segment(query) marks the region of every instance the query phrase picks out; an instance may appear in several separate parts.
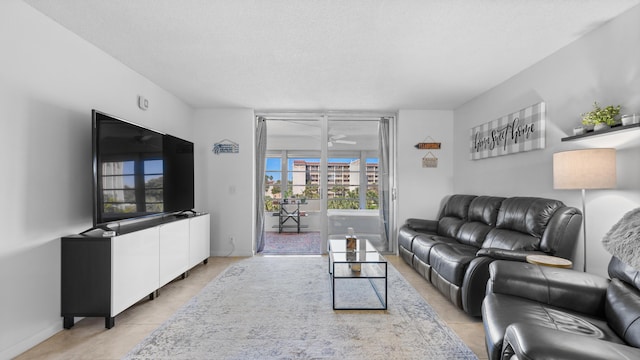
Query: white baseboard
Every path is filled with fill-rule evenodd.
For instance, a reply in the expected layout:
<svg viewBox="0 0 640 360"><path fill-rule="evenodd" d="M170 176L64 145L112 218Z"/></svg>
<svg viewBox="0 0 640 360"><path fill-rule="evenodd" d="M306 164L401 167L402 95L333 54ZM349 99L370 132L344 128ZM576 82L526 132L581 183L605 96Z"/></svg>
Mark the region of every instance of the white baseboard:
<svg viewBox="0 0 640 360"><path fill-rule="evenodd" d="M0 359L11 359L21 354L44 341L62 330L63 330L62 323L62 317L60 320L53 323L43 329L37 333L27 338L8 348L0 350Z"/></svg>

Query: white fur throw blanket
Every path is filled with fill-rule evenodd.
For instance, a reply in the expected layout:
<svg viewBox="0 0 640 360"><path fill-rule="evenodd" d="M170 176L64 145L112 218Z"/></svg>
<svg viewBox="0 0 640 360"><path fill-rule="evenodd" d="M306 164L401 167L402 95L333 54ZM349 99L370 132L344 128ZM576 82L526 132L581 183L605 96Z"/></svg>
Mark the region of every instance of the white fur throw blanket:
<svg viewBox="0 0 640 360"><path fill-rule="evenodd" d="M609 231L602 240L603 246L609 253L618 258L628 265L640 271L640 207L625 214Z"/></svg>

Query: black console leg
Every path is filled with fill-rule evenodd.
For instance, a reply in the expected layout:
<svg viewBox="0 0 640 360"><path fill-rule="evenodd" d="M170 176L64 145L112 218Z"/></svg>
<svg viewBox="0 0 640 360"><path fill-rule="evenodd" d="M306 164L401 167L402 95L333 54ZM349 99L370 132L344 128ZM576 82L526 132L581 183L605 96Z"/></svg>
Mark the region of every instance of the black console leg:
<svg viewBox="0 0 640 360"><path fill-rule="evenodd" d="M74 317L72 316L67 316L63 317L63 325L64 329L69 329L74 326Z"/></svg>
<svg viewBox="0 0 640 360"><path fill-rule="evenodd" d="M105 328L110 329L114 326L115 326L115 317L105 317Z"/></svg>
<svg viewBox="0 0 640 360"><path fill-rule="evenodd" d="M204 265L208 264L208 258L204 260L203 263L204 264L206 264Z"/></svg>

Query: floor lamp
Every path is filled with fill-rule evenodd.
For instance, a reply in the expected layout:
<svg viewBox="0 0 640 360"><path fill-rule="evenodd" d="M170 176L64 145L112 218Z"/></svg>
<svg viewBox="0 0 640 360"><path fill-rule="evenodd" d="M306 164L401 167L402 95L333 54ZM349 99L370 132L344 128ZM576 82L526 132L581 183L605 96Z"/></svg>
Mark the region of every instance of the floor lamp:
<svg viewBox="0 0 640 360"><path fill-rule="evenodd" d="M580 189L582 193L583 233L583 271L586 272L586 267L587 259L586 255L587 247L585 193L587 189L610 189L616 187L616 153L615 149L607 148L596 148L594 149L585 149L566 151L560 152L553 154L553 169L554 189Z"/></svg>

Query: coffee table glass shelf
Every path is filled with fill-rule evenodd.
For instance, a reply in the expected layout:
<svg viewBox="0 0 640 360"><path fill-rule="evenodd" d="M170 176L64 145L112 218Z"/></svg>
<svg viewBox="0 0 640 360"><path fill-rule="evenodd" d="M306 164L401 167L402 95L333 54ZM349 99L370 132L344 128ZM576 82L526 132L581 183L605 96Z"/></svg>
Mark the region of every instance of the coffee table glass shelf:
<svg viewBox="0 0 640 360"><path fill-rule="evenodd" d="M361 241L365 242L362 250L346 251L346 240L329 240L329 271L331 278L333 310L387 310L387 260L366 240L359 238L356 249L360 249Z"/></svg>

